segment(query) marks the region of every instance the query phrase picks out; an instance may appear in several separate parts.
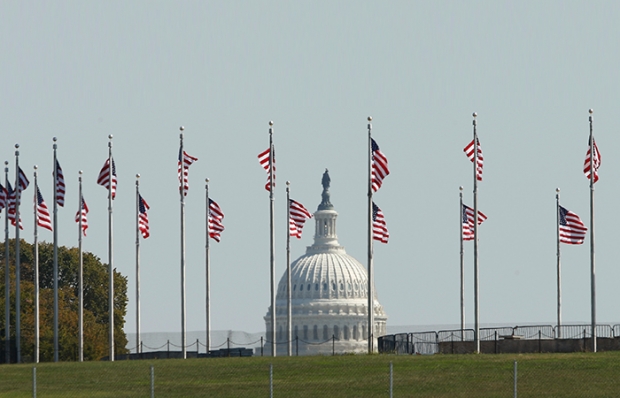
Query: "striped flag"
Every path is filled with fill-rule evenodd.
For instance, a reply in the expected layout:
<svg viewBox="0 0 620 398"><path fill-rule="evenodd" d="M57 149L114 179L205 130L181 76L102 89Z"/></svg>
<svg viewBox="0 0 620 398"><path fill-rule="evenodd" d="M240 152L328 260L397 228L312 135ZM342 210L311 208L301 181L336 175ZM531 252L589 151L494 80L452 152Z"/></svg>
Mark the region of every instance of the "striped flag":
<svg viewBox="0 0 620 398"><path fill-rule="evenodd" d="M466 241L474 239L474 210L470 207L466 205L463 205L462 212L462 217L463 239ZM488 217L478 210L478 225L481 225Z"/></svg>
<svg viewBox="0 0 620 398"><path fill-rule="evenodd" d="M594 151L591 157L591 150L590 141L588 144L588 148L584 164L584 173L588 179L590 179L590 175L593 169L593 182L595 183L599 180L598 172L601 162L601 156L595 141L592 136L593 146ZM592 157L592 168L590 163Z"/></svg>
<svg viewBox="0 0 620 398"><path fill-rule="evenodd" d="M18 188L20 193L26 189L29 185L29 181L20 166L19 171L19 175L18 179L17 188Z"/></svg>
<svg viewBox="0 0 620 398"><path fill-rule="evenodd" d="M478 152L477 157L476 174L476 178L478 181L482 181L483 161L483 156L482 151L479 140L477 140L477 146ZM464 148L464 151L471 162L474 162L474 139Z"/></svg>
<svg viewBox="0 0 620 398"><path fill-rule="evenodd" d="M190 155L186 152L180 148L179 152L178 163L178 176L180 185L179 186L179 190L182 191L184 196L187 196L187 192L189 188L188 177L189 166L199 159Z"/></svg>
<svg viewBox="0 0 620 398"><path fill-rule="evenodd" d="M36 188L36 211L37 225L43 228L45 228L52 232L53 229L50 214L47 206L43 198L38 186Z"/></svg>
<svg viewBox="0 0 620 398"><path fill-rule="evenodd" d="M220 234L224 231L224 227L222 222L224 215L220 207L216 202L209 198L209 205L208 226L208 230L209 236L217 242L220 242Z"/></svg>
<svg viewBox="0 0 620 398"><path fill-rule="evenodd" d="M372 168L371 177L371 182L373 191L376 192L382 185L383 180L389 173L388 162L386 157L380 150L375 140L371 138L371 145L372 159L371 164Z"/></svg>
<svg viewBox="0 0 620 398"><path fill-rule="evenodd" d="M117 180L115 164L113 157L111 163L111 171L110 168L110 159L108 158L105 162L101 170L97 180L97 184L102 186L106 188L106 189L110 189L110 181L111 183L111 189L112 199L115 199Z"/></svg>
<svg viewBox="0 0 620 398"><path fill-rule="evenodd" d="M276 179L275 173L276 169L275 162L275 150L274 148L272 159L273 164L272 165L272 170L271 174L269 169L271 148L268 149L260 153L258 157L260 165L264 168L267 173L267 181L264 188L268 191L271 191L271 180L273 175L273 186L275 189L275 177Z"/></svg>
<svg viewBox="0 0 620 398"><path fill-rule="evenodd" d="M55 185L55 189L56 201L59 206L64 207L65 195L65 185L64 176L60 165L59 164L58 160L56 160L56 169L54 174L56 178Z"/></svg>
<svg viewBox="0 0 620 398"><path fill-rule="evenodd" d="M150 236L148 215L147 212L150 208L146 201L145 201L141 195L139 195L139 201L138 228L142 235L144 239L148 238Z"/></svg>
<svg viewBox="0 0 620 398"><path fill-rule="evenodd" d="M560 242L568 244L583 244L585 236L588 229L581 220L578 215L568 210L561 206L559 206L559 230Z"/></svg>
<svg viewBox="0 0 620 398"><path fill-rule="evenodd" d="M7 207L8 199L8 194L6 189L0 184L0 212Z"/></svg>
<svg viewBox="0 0 620 398"><path fill-rule="evenodd" d="M75 219L76 223L79 223L81 218L83 236L87 236L86 231L88 227L87 215L89 211L88 207L82 195L81 199L81 203L77 212L76 215Z"/></svg>
<svg viewBox="0 0 620 398"><path fill-rule="evenodd" d="M17 225L16 224L16 192L11 186L8 182L7 189L7 193L8 209L7 214L8 218L13 226ZM19 224L19 228L23 230L23 227L20 216Z"/></svg>
<svg viewBox="0 0 620 398"><path fill-rule="evenodd" d="M389 234L385 220L384 216L380 208L373 202L373 210L372 214L373 224L373 239L379 241L383 243L388 243Z"/></svg>
<svg viewBox="0 0 620 398"><path fill-rule="evenodd" d="M289 211L290 215L289 222L289 236L294 237L301 239L302 235L302 230L306 220L312 218L313 216L302 204L294 200L289 199Z"/></svg>

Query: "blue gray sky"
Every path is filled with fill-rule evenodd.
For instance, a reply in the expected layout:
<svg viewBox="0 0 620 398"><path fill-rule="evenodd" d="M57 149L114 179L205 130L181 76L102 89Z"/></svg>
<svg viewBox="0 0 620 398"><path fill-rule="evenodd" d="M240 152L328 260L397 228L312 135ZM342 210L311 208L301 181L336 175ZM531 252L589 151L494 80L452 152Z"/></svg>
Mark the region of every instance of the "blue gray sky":
<svg viewBox="0 0 620 398"><path fill-rule="evenodd" d="M2 129L1 161L9 160L14 172L14 143L21 144L20 164L31 176L33 164L39 165L41 191L50 205L52 198L52 137L58 137L58 156L67 180L67 205L59 210L60 245L77 246L77 171L84 170L84 196L91 210L85 248L107 262L107 202L105 189L94 183L107 155L107 135L112 133L119 184L115 204L115 267L130 279L126 331L135 331L134 174L141 173L141 193L150 205L151 238L142 242L142 331L149 332L180 331L180 235L177 163L179 126L185 126L186 151L199 159L190 169L190 190L187 200L187 274L188 330L202 330L205 326L204 179L210 178L210 193L226 214L221 244L212 244L212 328L262 332L269 299L269 201L257 155L268 147L268 122L273 119L277 161L277 280L285 273L285 180L291 180L292 197L314 210L321 200L321 174L330 168L332 201L339 213L338 236L349 253L366 265L366 117L373 115L373 135L388 158L391 172L374 199L384 212L391 235L389 245L375 245L376 288L391 325L456 325L459 321L459 229L458 186L464 186L465 204L472 204L473 170L462 149L472 138L472 112L478 112L478 131L485 158L484 180L479 186L479 207L489 218L480 228L480 318L482 323L555 323L556 313L555 187L561 187L562 203L589 224L589 187L582 170L588 139L588 108L594 108L594 133L603 158L596 193L597 320L616 324L620 269L614 249L619 238L617 204L620 163L618 54L620 4L610 1L485 1L295 2L273 1L112 1L100 2L62 1L54 2L3 2L0 8L0 118ZM590 322L589 246L578 246L563 245L563 314L565 322ZM465 243L467 322L473 319L473 244ZM292 242L292 258L299 257L312 242L314 224L308 224L301 240ZM25 240L32 241L33 216L24 205ZM41 230L39 239L52 241L52 234Z"/></svg>

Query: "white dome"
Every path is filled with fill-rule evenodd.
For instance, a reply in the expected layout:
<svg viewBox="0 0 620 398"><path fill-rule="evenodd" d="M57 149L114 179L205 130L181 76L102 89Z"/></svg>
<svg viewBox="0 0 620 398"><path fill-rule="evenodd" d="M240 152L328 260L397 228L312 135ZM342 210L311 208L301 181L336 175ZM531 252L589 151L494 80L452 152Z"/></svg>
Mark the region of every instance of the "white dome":
<svg viewBox="0 0 620 398"><path fill-rule="evenodd" d="M329 344L320 344L327 340L336 338L337 352L366 352L368 343L368 280L366 268L353 257L347 254L344 248L338 244L336 232L336 219L338 214L329 201L329 193L326 188L323 193L323 201L314 215L316 227L313 246L307 247L306 254L291 263L291 286L292 340L298 339L299 354L331 353L333 348L331 340ZM285 271L278 285L276 299L276 336L279 343L287 341L287 272ZM385 333L387 317L377 299L376 289L374 289L374 339ZM268 337L271 329L271 312L269 307L265 319ZM285 353L286 347L282 344L278 344L278 351Z"/></svg>
<svg viewBox="0 0 620 398"><path fill-rule="evenodd" d="M307 254L299 258L291 264L292 300L306 300L367 298L367 273L363 266L354 258L346 253L343 247L332 248L316 252L316 247L310 246ZM277 294L277 300L287 300L287 278L285 273L279 282Z"/></svg>

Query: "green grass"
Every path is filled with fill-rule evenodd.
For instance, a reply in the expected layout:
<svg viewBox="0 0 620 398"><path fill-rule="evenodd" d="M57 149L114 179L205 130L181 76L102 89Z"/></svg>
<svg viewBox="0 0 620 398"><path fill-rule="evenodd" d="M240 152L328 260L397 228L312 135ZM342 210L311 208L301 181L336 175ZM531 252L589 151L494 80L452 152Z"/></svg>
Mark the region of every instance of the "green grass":
<svg viewBox="0 0 620 398"><path fill-rule="evenodd" d="M154 365L155 381L155 395L159 397L182 397L201 396L224 397L269 397L269 368L273 364L274 397L389 397L389 364L393 364L393 397L513 397L513 362L518 362L518 397L609 397L620 396L620 352L597 353L502 355L444 355L426 356L362 355L295 357L212 358L206 359L97 362L77 363L37 364L37 396L45 397L150 397L150 366ZM0 365L0 397L32 397L32 364L22 365Z"/></svg>

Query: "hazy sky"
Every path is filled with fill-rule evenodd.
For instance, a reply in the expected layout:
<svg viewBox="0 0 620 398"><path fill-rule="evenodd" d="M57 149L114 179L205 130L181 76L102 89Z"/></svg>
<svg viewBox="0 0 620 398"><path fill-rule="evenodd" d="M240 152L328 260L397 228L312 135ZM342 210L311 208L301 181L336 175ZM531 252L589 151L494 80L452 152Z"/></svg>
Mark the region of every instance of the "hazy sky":
<svg viewBox="0 0 620 398"><path fill-rule="evenodd" d="M466 204L472 205L473 171L462 149L472 138L472 112L478 112L478 131L484 154L484 181L479 184L479 207L489 218L480 228L480 318L482 323L556 323L556 276L555 187L562 187L562 203L589 224L589 183L582 172L588 137L588 108L594 108L594 131L603 160L596 189L597 319L602 323L620 323L617 309L620 268L614 247L618 247L620 158L618 53L620 9L618 2L554 1L393 1L389 2L347 1L280 2L266 1L104 1L11 2L0 4L0 160L8 160L14 176L14 143L20 143L20 165L31 177L33 164L39 164L41 193L52 204L52 137L58 136L58 156L67 181L67 206L59 210L59 244L77 246L77 170L84 170L84 196L90 208L88 236L83 245L107 263L107 192L95 182L107 155L107 134L112 134L119 183L114 207L115 267L130 280L126 331L135 332L135 173L141 173L141 193L150 205L151 238L142 241L142 331L149 332L180 331L180 232L177 163L179 126L185 126L186 151L199 159L189 170L190 190L187 199L187 330L205 329L205 177L211 178L210 193L226 214L221 244L212 244L212 328L262 332L269 301L269 199L257 154L268 147L268 121L273 119L277 160L276 225L277 281L285 272L285 180L291 180L292 197L314 211L321 200L321 177L325 167L330 169L332 202L339 213L337 235L349 253L366 266L366 117L373 115L373 135L388 158L391 172L374 198L385 214L391 236L388 245L375 244L376 290L388 316L388 325L459 324L459 186L463 184ZM564 321L590 322L590 277L589 244L562 247ZM465 244L467 322L473 319L473 242ZM292 259L302 255L312 242L314 222L305 228L303 239L292 243ZM33 218L29 199L23 202L24 238L32 242ZM42 229L40 240L52 241L52 234Z"/></svg>

